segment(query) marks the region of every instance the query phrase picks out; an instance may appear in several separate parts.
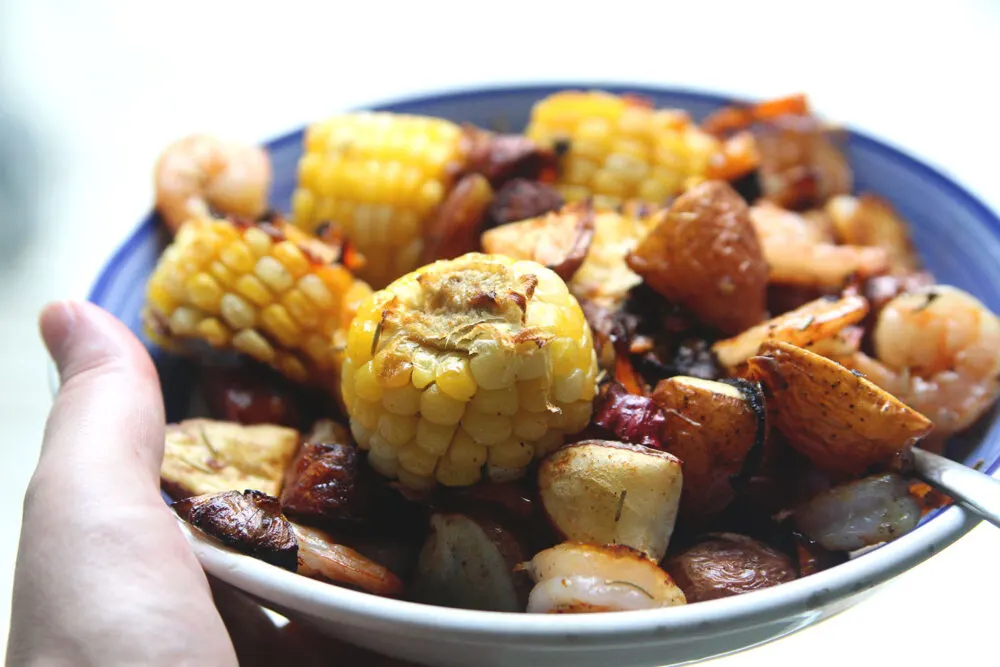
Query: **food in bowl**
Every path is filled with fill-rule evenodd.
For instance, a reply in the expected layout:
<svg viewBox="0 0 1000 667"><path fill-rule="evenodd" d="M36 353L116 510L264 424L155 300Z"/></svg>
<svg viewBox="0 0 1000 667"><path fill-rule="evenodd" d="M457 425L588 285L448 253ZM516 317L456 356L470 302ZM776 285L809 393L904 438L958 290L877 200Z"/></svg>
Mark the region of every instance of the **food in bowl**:
<svg viewBox="0 0 1000 667"><path fill-rule="evenodd" d="M1000 323L972 294L933 282L910 243L906 222L877 193L857 192L834 130L812 115L802 96L726 109L697 124L679 110L657 109L641 98L570 90L538 101L524 135L508 135L436 119L356 112L319 123L307 132L291 211L248 214L195 187L191 205L149 283L144 321L154 342L205 364L205 418L171 426L162 480L182 518L231 547L311 577L378 595L471 609L571 613L665 607L736 595L810 575L909 532L934 502L908 475L908 452L914 444L936 448L976 423L997 399ZM241 167L212 159L205 178Z"/></svg>

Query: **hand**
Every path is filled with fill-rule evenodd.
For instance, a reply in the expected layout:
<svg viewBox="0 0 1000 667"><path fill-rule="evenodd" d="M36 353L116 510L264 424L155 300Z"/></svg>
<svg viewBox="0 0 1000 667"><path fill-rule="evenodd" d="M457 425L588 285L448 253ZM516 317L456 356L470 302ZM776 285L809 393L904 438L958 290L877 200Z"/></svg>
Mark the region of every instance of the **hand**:
<svg viewBox="0 0 1000 667"><path fill-rule="evenodd" d="M92 304L56 304L44 309L40 322L42 337L59 370L61 385L47 424L39 461L25 498L21 538L15 574L11 627L7 659L8 665L237 665L236 653L215 604L206 578L159 491L159 473L164 447L164 410L156 371L143 346L125 326Z"/></svg>

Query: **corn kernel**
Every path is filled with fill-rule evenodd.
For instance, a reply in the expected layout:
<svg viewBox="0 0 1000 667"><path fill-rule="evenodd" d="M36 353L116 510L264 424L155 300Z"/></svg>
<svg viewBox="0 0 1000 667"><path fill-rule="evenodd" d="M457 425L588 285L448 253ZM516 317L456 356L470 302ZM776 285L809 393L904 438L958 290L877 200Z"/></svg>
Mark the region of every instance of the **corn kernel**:
<svg viewBox="0 0 1000 667"><path fill-rule="evenodd" d="M470 468L480 468L487 460L487 447L475 441L474 437L463 429L459 428L453 437L451 445L445 457L446 460L453 464Z"/></svg>
<svg viewBox="0 0 1000 667"><path fill-rule="evenodd" d="M409 385L412 372L412 365L403 355L387 354L377 354L372 361L374 372L382 386L388 388L399 388Z"/></svg>
<svg viewBox="0 0 1000 667"><path fill-rule="evenodd" d="M417 413L420 406L421 396L421 392L411 384L407 384L401 387L389 388L383 389L382 403L386 410L396 415L413 415Z"/></svg>
<svg viewBox="0 0 1000 667"><path fill-rule="evenodd" d="M506 417L481 413L472 409L466 411L461 421L462 428L472 436L477 443L488 446L500 443L509 438L512 432L511 420Z"/></svg>
<svg viewBox="0 0 1000 667"><path fill-rule="evenodd" d="M373 370L372 362L368 361L359 367L354 376L354 381L355 391L358 397L373 402L380 402L382 398L383 390Z"/></svg>
<svg viewBox="0 0 1000 667"><path fill-rule="evenodd" d="M260 257L256 264L254 272L257 277L275 293L280 293L290 288L294 283L294 278L277 259L271 256Z"/></svg>
<svg viewBox="0 0 1000 667"><path fill-rule="evenodd" d="M221 262L236 273L241 274L249 273L253 268L256 260L249 246L241 240L236 240L226 245L222 250L220 254L220 258Z"/></svg>
<svg viewBox="0 0 1000 667"><path fill-rule="evenodd" d="M174 335L181 336L193 336L196 332L197 325L201 321L202 316L196 309L185 307L179 307L171 315L169 321L169 328Z"/></svg>
<svg viewBox="0 0 1000 667"><path fill-rule="evenodd" d="M542 437L548 429L549 421L548 413L544 412L531 412L521 411L512 419L514 434L518 437L529 441L533 441Z"/></svg>
<svg viewBox="0 0 1000 667"><path fill-rule="evenodd" d="M370 465L375 471L384 476L393 479L397 477L399 470L399 466L398 461L393 452L381 452L369 451L368 457L368 461ZM373 439L378 436L373 436Z"/></svg>
<svg viewBox="0 0 1000 667"><path fill-rule="evenodd" d="M371 431L363 426L359 421L351 419L350 424L350 430L353 438L358 445L363 450L368 449L368 444L372 435Z"/></svg>
<svg viewBox="0 0 1000 667"><path fill-rule="evenodd" d="M310 300L298 289L291 289L283 296L281 301L284 306L297 323L305 328L313 328L319 324L320 314L318 310Z"/></svg>
<svg viewBox="0 0 1000 667"><path fill-rule="evenodd" d="M411 377L411 381L414 387L421 390L425 388L435 380L437 360L434 354L430 351L423 348L418 348L413 355L412 360L413 369Z"/></svg>
<svg viewBox="0 0 1000 667"><path fill-rule="evenodd" d="M493 390L480 389L472 398L470 405L476 410L483 413L509 416L515 414L518 408L518 394L516 385L512 384L501 389Z"/></svg>
<svg viewBox="0 0 1000 667"><path fill-rule="evenodd" d="M519 439L511 439L488 449L488 463L492 466L503 468L523 469L534 459L534 448Z"/></svg>
<svg viewBox="0 0 1000 667"><path fill-rule="evenodd" d="M309 374L305 367L299 359L292 354L286 353L277 353L274 363L278 370L287 377L296 382L306 382L309 378Z"/></svg>
<svg viewBox="0 0 1000 667"><path fill-rule="evenodd" d="M461 419L467 405L462 401L457 400L442 392L438 385L431 385L421 393L420 412L424 418L436 424L446 425L457 424Z"/></svg>
<svg viewBox="0 0 1000 667"><path fill-rule="evenodd" d="M298 279L307 274L311 268L311 264L296 245L286 240L275 245L273 251L273 257L282 264L284 268L294 279Z"/></svg>
<svg viewBox="0 0 1000 667"><path fill-rule="evenodd" d="M309 274L301 278L297 284L302 293L321 309L330 308L334 302L329 290L320 278L313 274Z"/></svg>
<svg viewBox="0 0 1000 667"><path fill-rule="evenodd" d="M397 447L401 447L415 438L418 419L414 416L403 416L390 413L383 413L379 419L377 427L377 433L391 445Z"/></svg>
<svg viewBox="0 0 1000 667"><path fill-rule="evenodd" d="M254 329L246 329L239 332L233 336L232 343L234 348L241 352L247 354L257 360L265 363L269 363L273 361L275 353L274 349L269 342Z"/></svg>
<svg viewBox="0 0 1000 667"><path fill-rule="evenodd" d="M532 351L531 353L519 355L516 367L516 378L518 381L535 379L545 376L549 372L549 357L540 351Z"/></svg>
<svg viewBox="0 0 1000 667"><path fill-rule="evenodd" d="M544 436L533 443L536 458L543 458L560 447L563 443L563 435L560 431L552 429L548 431Z"/></svg>
<svg viewBox="0 0 1000 667"><path fill-rule="evenodd" d="M211 346L218 348L223 348L229 345L231 338L231 333L227 327L215 318L206 318L199 323L196 328L197 334L204 338Z"/></svg>
<svg viewBox="0 0 1000 667"><path fill-rule="evenodd" d="M366 429L373 432L376 430L381 412L380 404L376 402L366 400L359 396L357 396L352 407L351 419L356 420Z"/></svg>
<svg viewBox="0 0 1000 667"><path fill-rule="evenodd" d="M439 460L438 465L435 472L435 476L438 482L446 486L468 486L480 481L482 474L481 469L477 467L469 467L454 463L446 458Z"/></svg>
<svg viewBox="0 0 1000 667"><path fill-rule="evenodd" d="M412 473L404 467L398 468L398 478L401 484L411 489L419 491L424 490L428 490L434 486L435 480L433 476L426 477Z"/></svg>
<svg viewBox="0 0 1000 667"><path fill-rule="evenodd" d="M256 311L254 307L248 303L241 297L235 294L227 293L222 298L220 302L220 313L223 319L234 329L240 330L253 328L256 324Z"/></svg>
<svg viewBox="0 0 1000 667"><path fill-rule="evenodd" d="M262 230L256 227L251 227L243 233L243 239L252 252L259 258L269 255L273 244L270 236Z"/></svg>
<svg viewBox="0 0 1000 667"><path fill-rule="evenodd" d="M263 307L271 303L273 298L270 292L259 279L252 275L247 274L240 277L237 281L235 287L236 291L250 301L258 306Z"/></svg>
<svg viewBox="0 0 1000 667"><path fill-rule="evenodd" d="M499 389L514 384L516 377L516 366L513 354L501 349L495 341L479 341L476 347L475 353L469 362L469 367L475 384L482 388L492 390Z"/></svg>
<svg viewBox="0 0 1000 667"><path fill-rule="evenodd" d="M296 347L301 339L302 331L294 322L286 309L279 304L272 304L262 310L260 315L262 327L266 332L274 336L285 347Z"/></svg>
<svg viewBox="0 0 1000 667"><path fill-rule="evenodd" d="M436 456L441 456L448 450L457 428L457 424L444 425L434 423L425 418L418 420L415 439L417 446Z"/></svg>
<svg viewBox="0 0 1000 667"><path fill-rule="evenodd" d="M463 357L451 355L440 360L436 372L436 386L446 395L459 401L468 401L476 391L476 381L470 371L468 360Z"/></svg>
<svg viewBox="0 0 1000 667"><path fill-rule="evenodd" d="M561 403L568 403L576 401L583 397L585 373L581 368L576 368L568 374L563 376L557 376L553 384L553 394L556 400Z"/></svg>
<svg viewBox="0 0 1000 667"><path fill-rule="evenodd" d="M519 397L518 402L520 410L534 413L545 412L549 406L548 395L548 381L545 377L532 380L521 381L517 383Z"/></svg>
<svg viewBox="0 0 1000 667"><path fill-rule="evenodd" d="M425 477L433 479L434 470L437 464L438 457L427 452L414 444L401 448L398 452L398 459L402 468L411 473L420 477Z"/></svg>

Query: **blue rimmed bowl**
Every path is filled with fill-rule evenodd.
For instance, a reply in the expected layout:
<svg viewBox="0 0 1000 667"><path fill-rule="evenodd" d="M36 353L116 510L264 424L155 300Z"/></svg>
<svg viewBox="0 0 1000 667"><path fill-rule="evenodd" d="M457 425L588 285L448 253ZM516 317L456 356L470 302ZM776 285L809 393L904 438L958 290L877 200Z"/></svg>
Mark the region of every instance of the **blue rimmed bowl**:
<svg viewBox="0 0 1000 667"><path fill-rule="evenodd" d="M206 541L184 528L203 567L213 575L245 591L266 606L332 635L390 655L431 665L616 665L667 665L718 656L787 635L853 605L880 584L927 559L967 533L979 521L957 506L930 513L917 530L864 556L806 578L742 596L667 609L607 614L545 616L448 609L382 598L321 583L244 556ZM855 131L848 134L847 150L859 190L872 190L889 199L912 224L914 241L929 268L941 281L970 291L995 312L1000 312L1000 219L966 190L929 166L884 143ZM378 109L442 117L487 127L522 128L533 103L544 96L575 85L481 88L412 98L379 105ZM89 296L141 335L139 314L144 298L144 286L165 243L153 215L147 217L107 263ZM294 186L303 133L295 132L268 143L275 173L272 200L276 208L287 211ZM661 106L687 109L697 119L732 101L726 98L694 92L594 83L585 87L642 94ZM1000 465L1000 423L993 418L954 453L995 476ZM161 357L160 369L170 421L184 417L192 374L186 363Z"/></svg>

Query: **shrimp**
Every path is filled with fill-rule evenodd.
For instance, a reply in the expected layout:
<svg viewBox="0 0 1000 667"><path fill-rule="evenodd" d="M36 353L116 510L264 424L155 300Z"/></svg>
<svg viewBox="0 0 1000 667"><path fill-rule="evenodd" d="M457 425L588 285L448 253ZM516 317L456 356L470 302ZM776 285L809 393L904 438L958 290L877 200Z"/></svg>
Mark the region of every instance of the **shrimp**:
<svg viewBox="0 0 1000 667"><path fill-rule="evenodd" d="M839 288L852 276L867 277L884 272L889 266L889 256L884 248L834 244L831 226L825 215L800 215L768 202L761 202L750 209L750 218L762 247L764 257L769 267L769 280L773 283L816 287Z"/></svg>
<svg viewBox="0 0 1000 667"><path fill-rule="evenodd" d="M646 609L686 604L685 595L668 574L642 553L621 545L605 546L566 542L540 552L530 562L519 564L518 569L527 572L536 583L530 594L527 607L527 613L584 613Z"/></svg>
<svg viewBox="0 0 1000 667"><path fill-rule="evenodd" d="M331 581L354 587L376 595L391 597L398 597L403 592L403 584L391 571L350 548L332 541L328 535L316 529L289 522L298 544L298 573L308 577Z"/></svg>
<svg viewBox="0 0 1000 667"><path fill-rule="evenodd" d="M207 135L192 135L179 140L167 147L158 159L155 170L156 207L167 227L174 233L190 218L208 216L213 210L218 213L255 218L266 212L272 177L272 168L268 154L263 148L226 141Z"/></svg>
<svg viewBox="0 0 1000 667"><path fill-rule="evenodd" d="M873 331L874 359L857 352L840 362L865 374L868 378L932 420L935 425L934 439L938 440L966 429L979 419L1000 395L1000 319L970 294L952 286L934 285L895 297L880 312Z"/></svg>

